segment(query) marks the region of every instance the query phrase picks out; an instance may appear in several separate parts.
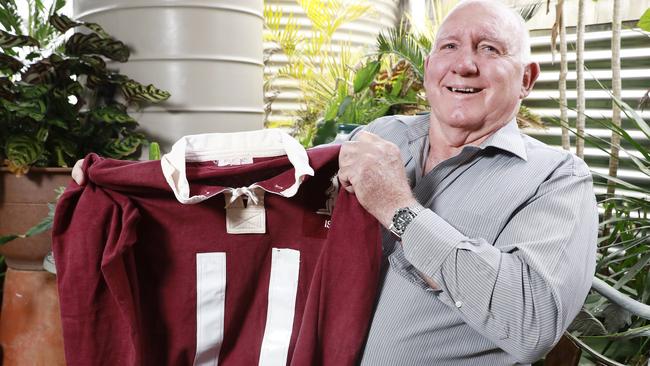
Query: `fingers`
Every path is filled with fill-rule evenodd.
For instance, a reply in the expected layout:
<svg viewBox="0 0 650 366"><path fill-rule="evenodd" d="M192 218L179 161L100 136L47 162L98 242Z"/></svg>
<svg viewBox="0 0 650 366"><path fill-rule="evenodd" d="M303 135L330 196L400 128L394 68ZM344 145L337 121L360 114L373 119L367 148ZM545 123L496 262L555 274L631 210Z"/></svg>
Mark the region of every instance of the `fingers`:
<svg viewBox="0 0 650 366"><path fill-rule="evenodd" d="M373 133L365 131L361 131L357 134L358 136L357 141L362 141L371 142L382 141L384 140L377 135Z"/></svg>
<svg viewBox="0 0 650 366"><path fill-rule="evenodd" d="M349 177L347 173L347 169L341 168L340 168L337 174L340 186L350 193L354 193L354 189L350 181Z"/></svg>
<svg viewBox="0 0 650 366"><path fill-rule="evenodd" d="M350 193L354 193L354 188L349 181L342 181L339 177L340 185L340 186Z"/></svg>
<svg viewBox="0 0 650 366"><path fill-rule="evenodd" d="M358 177L359 171L363 171L365 166L370 164L364 157L371 155L379 155L377 149L380 149L385 140L372 133L364 131L360 131L355 141L349 141L342 144L339 154L339 169L338 176L340 184L347 191L351 193L355 193L353 181Z"/></svg>
<svg viewBox="0 0 650 366"><path fill-rule="evenodd" d="M83 159L79 159L75 164L72 170L72 171L71 175L74 181L79 185L84 185L85 183L85 177L82 169Z"/></svg>

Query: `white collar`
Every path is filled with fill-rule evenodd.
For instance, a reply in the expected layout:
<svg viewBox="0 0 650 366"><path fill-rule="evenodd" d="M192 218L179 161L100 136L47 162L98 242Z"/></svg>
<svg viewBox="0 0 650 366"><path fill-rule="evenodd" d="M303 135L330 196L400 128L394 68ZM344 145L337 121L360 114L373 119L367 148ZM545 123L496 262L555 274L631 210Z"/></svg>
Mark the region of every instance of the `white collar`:
<svg viewBox="0 0 650 366"><path fill-rule="evenodd" d="M295 182L289 187L281 191L271 193L279 194L285 197L291 197L295 195L305 176L313 176L314 172L309 163L307 154L303 146L286 133L275 129L267 129L246 132L202 134L185 136L175 142L170 152L162 156L161 165L163 174L179 202L186 204L198 203L226 190L233 190L242 187L227 188L205 195L190 196L190 188L186 173L186 160L195 162L239 158L243 157L250 158L272 157L286 155L295 169ZM261 188L255 183L247 188Z"/></svg>

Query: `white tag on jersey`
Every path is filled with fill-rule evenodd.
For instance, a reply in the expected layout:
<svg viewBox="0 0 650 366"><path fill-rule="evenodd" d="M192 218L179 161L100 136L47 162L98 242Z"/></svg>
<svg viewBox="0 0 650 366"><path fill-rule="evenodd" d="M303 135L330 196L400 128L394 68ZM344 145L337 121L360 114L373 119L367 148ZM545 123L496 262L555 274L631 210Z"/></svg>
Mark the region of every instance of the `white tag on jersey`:
<svg viewBox="0 0 650 366"><path fill-rule="evenodd" d="M232 197L232 192L224 191L226 203L226 229L228 234L264 234L266 231L266 213L264 205L264 191L260 189L255 189L255 195L258 202L254 202L249 196L241 195L231 203ZM246 198L247 202L243 202Z"/></svg>

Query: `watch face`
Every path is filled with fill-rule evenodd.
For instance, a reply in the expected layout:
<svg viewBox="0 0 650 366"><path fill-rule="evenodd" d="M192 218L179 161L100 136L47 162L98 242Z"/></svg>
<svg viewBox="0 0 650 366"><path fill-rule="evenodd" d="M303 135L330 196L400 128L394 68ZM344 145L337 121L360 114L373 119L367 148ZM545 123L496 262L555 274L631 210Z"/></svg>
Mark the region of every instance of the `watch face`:
<svg viewBox="0 0 650 366"><path fill-rule="evenodd" d="M414 214L411 210L407 209L402 209L397 212L397 213L394 218L393 222L394 222L395 229L399 231L399 232L403 232L408 225L413 219L415 215Z"/></svg>

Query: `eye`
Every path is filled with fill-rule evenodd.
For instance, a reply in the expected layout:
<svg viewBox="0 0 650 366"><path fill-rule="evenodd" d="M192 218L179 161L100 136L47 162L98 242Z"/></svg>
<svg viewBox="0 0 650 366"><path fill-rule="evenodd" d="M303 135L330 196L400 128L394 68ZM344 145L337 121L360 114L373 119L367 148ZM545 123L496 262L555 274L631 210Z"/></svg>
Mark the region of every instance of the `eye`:
<svg viewBox="0 0 650 366"><path fill-rule="evenodd" d="M445 43L447 44L443 44L440 48L441 49L455 49L456 47L456 45L452 43Z"/></svg>
<svg viewBox="0 0 650 366"><path fill-rule="evenodd" d="M491 45L487 44L485 44L480 46L480 49L488 53L493 53L498 54L499 52L499 50L495 47Z"/></svg>

